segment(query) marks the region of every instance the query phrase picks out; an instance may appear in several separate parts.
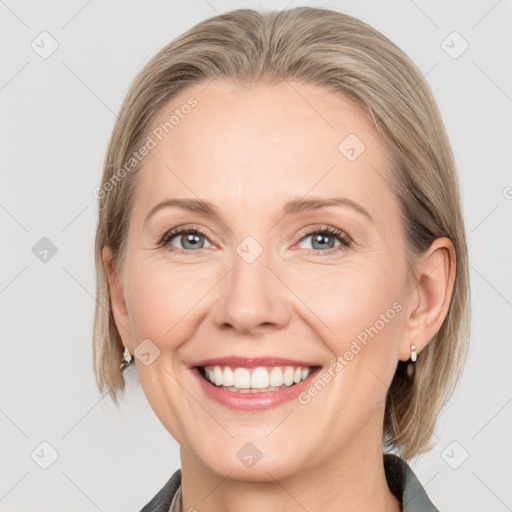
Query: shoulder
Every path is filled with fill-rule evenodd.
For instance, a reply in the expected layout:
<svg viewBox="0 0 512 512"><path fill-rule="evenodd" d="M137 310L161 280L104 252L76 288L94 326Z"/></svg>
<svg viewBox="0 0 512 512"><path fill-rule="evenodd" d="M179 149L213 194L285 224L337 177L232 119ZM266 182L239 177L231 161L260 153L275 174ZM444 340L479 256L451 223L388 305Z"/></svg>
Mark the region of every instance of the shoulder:
<svg viewBox="0 0 512 512"><path fill-rule="evenodd" d="M400 457L391 453L384 453L384 465L387 479L390 490L399 498L402 504L402 512L440 512L434 505L429 498L426 492L416 475L406 461Z"/></svg>
<svg viewBox="0 0 512 512"><path fill-rule="evenodd" d="M139 512L168 512L174 497L181 484L181 469L178 469L152 499Z"/></svg>

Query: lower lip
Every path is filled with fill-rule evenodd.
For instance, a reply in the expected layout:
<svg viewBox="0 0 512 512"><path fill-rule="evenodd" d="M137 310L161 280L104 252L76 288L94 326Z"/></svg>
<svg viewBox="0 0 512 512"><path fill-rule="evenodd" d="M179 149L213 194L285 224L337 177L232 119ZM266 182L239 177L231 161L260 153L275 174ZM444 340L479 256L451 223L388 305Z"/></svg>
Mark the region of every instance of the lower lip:
<svg viewBox="0 0 512 512"><path fill-rule="evenodd" d="M319 369L315 369L305 380L291 386L275 391L248 393L228 391L222 387L218 387L204 379L199 368L195 367L192 372L198 380L203 390L208 397L230 409L247 411L252 410L259 411L274 408L284 403L295 399L311 385L312 380L316 375Z"/></svg>

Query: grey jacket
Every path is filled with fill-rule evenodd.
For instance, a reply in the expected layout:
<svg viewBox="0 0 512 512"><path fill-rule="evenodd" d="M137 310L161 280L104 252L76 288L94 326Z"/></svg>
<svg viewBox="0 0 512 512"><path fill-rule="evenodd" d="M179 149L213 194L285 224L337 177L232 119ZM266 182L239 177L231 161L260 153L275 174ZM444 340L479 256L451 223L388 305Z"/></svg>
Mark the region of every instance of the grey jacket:
<svg viewBox="0 0 512 512"><path fill-rule="evenodd" d="M396 495L400 502L402 512L439 512L439 510L433 505L415 474L405 460L391 453L384 453L384 464L388 485L391 491ZM151 501L142 508L140 512L169 512L171 504L173 504L173 511L181 512L181 471L179 468L165 484L163 488L155 495ZM176 495L176 498L173 503L173 499Z"/></svg>

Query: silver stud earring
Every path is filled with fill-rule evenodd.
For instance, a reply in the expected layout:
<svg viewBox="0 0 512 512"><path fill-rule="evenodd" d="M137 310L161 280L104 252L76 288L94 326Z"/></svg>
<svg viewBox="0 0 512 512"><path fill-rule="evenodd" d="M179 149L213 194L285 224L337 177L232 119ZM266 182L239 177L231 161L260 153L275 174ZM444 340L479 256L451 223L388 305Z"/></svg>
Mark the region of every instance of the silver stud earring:
<svg viewBox="0 0 512 512"><path fill-rule="evenodd" d="M416 347L415 343L410 346L411 353L410 357L410 361L407 366L407 376L411 379L413 378L414 374L414 369L415 371L414 364L417 359Z"/></svg>
<svg viewBox="0 0 512 512"><path fill-rule="evenodd" d="M121 362L120 368L123 370L130 365L132 361L132 357L128 349L129 348L125 348L122 359L122 364Z"/></svg>

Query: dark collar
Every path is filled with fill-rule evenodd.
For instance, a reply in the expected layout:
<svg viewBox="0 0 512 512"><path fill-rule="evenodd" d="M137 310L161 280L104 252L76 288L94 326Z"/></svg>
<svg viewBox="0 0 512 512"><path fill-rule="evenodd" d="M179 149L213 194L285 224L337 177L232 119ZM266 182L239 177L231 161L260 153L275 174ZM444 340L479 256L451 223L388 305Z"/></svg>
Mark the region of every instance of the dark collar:
<svg viewBox="0 0 512 512"><path fill-rule="evenodd" d="M430 500L423 487L411 468L404 459L390 453L384 453L384 464L386 476L389 488L397 497L400 501L402 508L402 512L440 512Z"/></svg>
<svg viewBox="0 0 512 512"><path fill-rule="evenodd" d="M181 469L178 469L165 484L159 492L154 496L152 500L143 507L140 512L168 512L173 498L181 483Z"/></svg>
<svg viewBox="0 0 512 512"><path fill-rule="evenodd" d="M402 508L402 512L439 512L439 510L433 505L415 474L405 460L391 453L384 453L384 464L386 476L389 488L397 497L400 501ZM165 484L161 490L155 495L151 501L142 508L140 512L168 512L173 498L181 483L181 471L179 468Z"/></svg>

